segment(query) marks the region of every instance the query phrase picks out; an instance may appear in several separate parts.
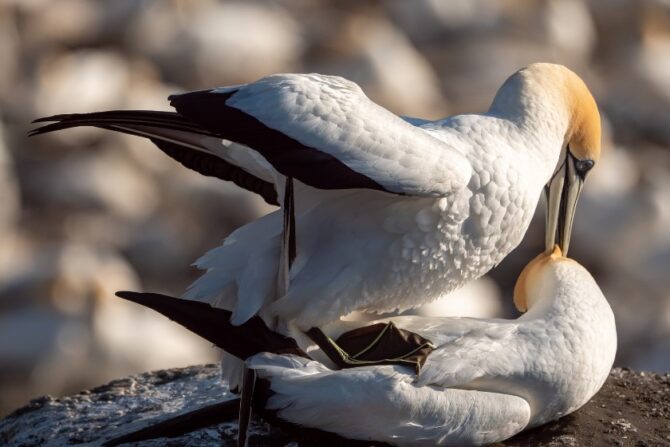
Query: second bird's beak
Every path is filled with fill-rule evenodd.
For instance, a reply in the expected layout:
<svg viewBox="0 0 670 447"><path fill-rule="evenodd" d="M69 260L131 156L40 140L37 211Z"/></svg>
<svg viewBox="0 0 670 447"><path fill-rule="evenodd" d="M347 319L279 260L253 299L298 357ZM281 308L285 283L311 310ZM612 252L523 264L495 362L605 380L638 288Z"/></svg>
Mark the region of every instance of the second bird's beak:
<svg viewBox="0 0 670 447"><path fill-rule="evenodd" d="M567 150L564 162L556 172L545 189L547 204L545 244L545 252L550 254L557 242L564 256L567 256L577 203L585 179L584 172L580 172L576 167L577 159Z"/></svg>

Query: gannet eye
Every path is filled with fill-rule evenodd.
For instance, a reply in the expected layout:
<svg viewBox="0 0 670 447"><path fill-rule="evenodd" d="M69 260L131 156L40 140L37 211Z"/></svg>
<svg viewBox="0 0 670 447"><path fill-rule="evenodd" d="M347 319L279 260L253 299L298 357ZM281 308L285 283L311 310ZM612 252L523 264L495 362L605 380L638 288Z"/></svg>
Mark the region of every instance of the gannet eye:
<svg viewBox="0 0 670 447"><path fill-rule="evenodd" d="M592 169L595 164L596 163L592 160L588 159L584 160L577 160L575 164L577 171L583 174L585 174L590 170Z"/></svg>

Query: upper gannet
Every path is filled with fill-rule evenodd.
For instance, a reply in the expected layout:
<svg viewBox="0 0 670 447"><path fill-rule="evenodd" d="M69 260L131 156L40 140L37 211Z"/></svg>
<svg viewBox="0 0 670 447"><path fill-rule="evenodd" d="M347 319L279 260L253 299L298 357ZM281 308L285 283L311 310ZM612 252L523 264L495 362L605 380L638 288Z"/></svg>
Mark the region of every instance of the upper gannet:
<svg viewBox="0 0 670 447"><path fill-rule="evenodd" d="M561 255L558 246L549 255L543 253L532 261L519 276L513 299L519 310L528 311L515 320L442 317L392 317L395 325L419 334L437 346L429 355L419 374L404 366L367 366L333 371L321 363L299 356L262 353L249 358L247 365L256 370L260 378L269 381L269 398L263 405L280 420L337 434L347 438L401 445L481 445L501 441L525 429L543 424L569 414L584 405L604 384L614 360L617 342L614 317L611 308L592 276L578 263ZM356 323L342 321L325 326L323 330L334 338L355 327Z"/></svg>
<svg viewBox="0 0 670 447"><path fill-rule="evenodd" d="M575 207L584 178L600 154L600 122L597 104L583 81L566 67L538 62L513 74L498 91L488 113L461 115L435 121L398 117L370 101L356 84L339 77L310 74L283 74L266 77L254 83L175 95L170 99L177 112L119 111L53 116L36 121L56 121L32 131L37 134L78 126L95 126L150 138L159 148L188 167L232 181L263 196L269 203L281 203L285 178L294 178L298 253L291 270L289 292L273 303L283 215L274 212L233 232L222 245L202 257L196 264L207 271L184 296L233 309L233 322L239 325L255 314L293 323L302 330L332 321L355 310L381 312L407 308L430 301L488 271L517 246L527 228L543 187L548 184L547 251L554 245L557 229L560 248L567 252Z"/></svg>

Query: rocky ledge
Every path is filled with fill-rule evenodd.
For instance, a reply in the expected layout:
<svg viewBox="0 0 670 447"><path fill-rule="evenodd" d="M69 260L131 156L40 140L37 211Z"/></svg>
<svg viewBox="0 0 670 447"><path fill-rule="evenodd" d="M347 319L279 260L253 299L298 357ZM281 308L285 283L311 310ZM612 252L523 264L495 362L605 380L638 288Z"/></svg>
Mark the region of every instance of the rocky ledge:
<svg viewBox="0 0 670 447"><path fill-rule="evenodd" d="M90 445L95 446L129 431L133 431L162 418L218 401L227 396L233 398L225 385L220 382L217 365L206 365L152 372L113 381L108 384L67 397L57 398L47 396L36 399L0 421L0 445L10 447ZM558 421L521 434L495 446L655 446L670 445L670 374L662 375L614 368L601 392L579 411ZM184 436L125 444L146 447L235 445L236 423L232 421L195 431ZM296 442L287 435L258 421L252 421L249 446L308 446L310 441Z"/></svg>

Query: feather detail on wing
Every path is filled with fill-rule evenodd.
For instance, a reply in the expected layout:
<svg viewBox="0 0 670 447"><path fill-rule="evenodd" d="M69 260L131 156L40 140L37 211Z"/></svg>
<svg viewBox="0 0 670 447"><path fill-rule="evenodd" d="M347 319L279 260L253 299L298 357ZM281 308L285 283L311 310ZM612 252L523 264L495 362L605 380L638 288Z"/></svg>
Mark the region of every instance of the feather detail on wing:
<svg viewBox="0 0 670 447"><path fill-rule="evenodd" d="M252 148L262 154L277 171L319 189L369 188L405 195L428 197L444 196L464 187L470 178L471 166L461 153L413 124L416 120L408 122L369 100L357 85L342 78L312 74L308 75L286 74L271 76L243 86L194 92L170 96L171 103L180 114L212 132Z"/></svg>
<svg viewBox="0 0 670 447"><path fill-rule="evenodd" d="M519 334L517 324L505 322L496 323L491 320L464 318L445 318L442 326L435 329L435 333L440 333L441 343L429 356L417 380L418 385L431 385L443 387L468 387L481 380L493 377L509 376L525 363L518 357L522 354L517 350Z"/></svg>

